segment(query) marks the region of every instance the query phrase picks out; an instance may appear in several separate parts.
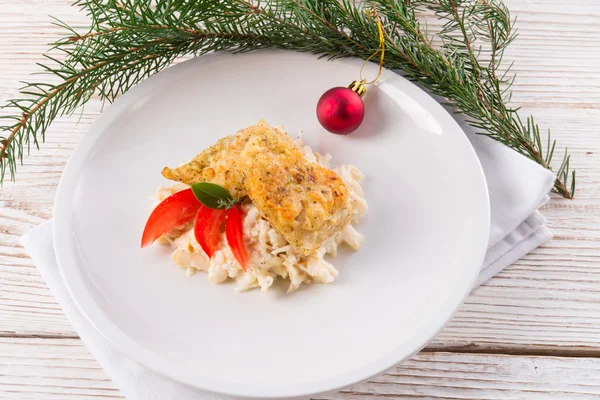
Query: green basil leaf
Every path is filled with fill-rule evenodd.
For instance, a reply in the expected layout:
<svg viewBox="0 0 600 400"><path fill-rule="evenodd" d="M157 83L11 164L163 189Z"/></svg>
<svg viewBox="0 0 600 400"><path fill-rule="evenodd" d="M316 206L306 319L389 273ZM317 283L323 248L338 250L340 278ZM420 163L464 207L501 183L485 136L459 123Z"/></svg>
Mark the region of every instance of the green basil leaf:
<svg viewBox="0 0 600 400"><path fill-rule="evenodd" d="M230 193L224 188L219 185L207 182L199 182L191 185L191 188L196 198L204 205L210 208L216 209L227 208L229 204L233 204L235 202Z"/></svg>

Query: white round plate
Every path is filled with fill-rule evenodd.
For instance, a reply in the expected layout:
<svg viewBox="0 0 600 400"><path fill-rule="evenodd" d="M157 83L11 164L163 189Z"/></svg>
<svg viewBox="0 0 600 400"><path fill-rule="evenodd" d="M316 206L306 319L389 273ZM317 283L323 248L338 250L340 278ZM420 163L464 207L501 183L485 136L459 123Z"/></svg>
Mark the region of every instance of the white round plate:
<svg viewBox="0 0 600 400"><path fill-rule="evenodd" d="M104 112L78 146L63 174L56 199L54 226L55 248L61 272L74 300L93 325L130 358L158 373L197 388L247 398L287 398L307 396L343 387L379 374L422 348L445 324L469 292L481 266L488 239L489 212L487 188L479 162L463 132L447 112L421 89L391 71L384 71L378 85L368 87L365 119L360 129L347 136L332 135L319 126L314 109L321 93L334 86L344 86L357 77L360 60L327 61L308 54L279 51L263 51L236 55L222 53L197 58L155 75L126 94ZM293 137L303 130L304 140L317 151L333 155L333 164L352 163L365 173L364 189L370 207L367 216L356 227L367 238L359 252L346 251L331 261L341 273L333 284L310 284L288 295L283 284L262 293L256 290L237 294L231 284L213 285L203 272L187 278L185 270L172 266L169 249L159 245L140 249L141 233L152 207L150 197L158 186L171 184L160 176L161 168L186 161L222 137L261 120L283 127ZM366 76L376 76L376 65L368 65Z"/></svg>

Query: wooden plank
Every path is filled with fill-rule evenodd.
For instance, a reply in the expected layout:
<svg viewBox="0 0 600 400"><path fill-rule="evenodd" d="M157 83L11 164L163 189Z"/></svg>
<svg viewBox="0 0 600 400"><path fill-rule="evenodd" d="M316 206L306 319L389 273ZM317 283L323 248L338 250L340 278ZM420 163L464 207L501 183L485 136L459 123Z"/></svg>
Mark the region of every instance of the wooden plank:
<svg viewBox="0 0 600 400"><path fill-rule="evenodd" d="M555 234L554 240L526 257L473 294L451 323L431 344L432 348L461 348L511 351L523 347L531 351L549 351L560 345L562 351L580 351L593 352L600 348L600 325L598 321L598 263L600 255L600 135L596 134L600 114L597 98L577 95L600 84L600 74L590 74L596 68L593 58L600 54L600 41L588 41L596 37L600 7L581 1L566 10L560 1L515 3L513 11L521 20L521 35L513 46L519 77L514 95L526 104L535 104L537 108L526 107L523 111L533 113L542 125L552 127L557 138L573 152L573 163L579 167L578 201L572 202L556 199L543 209ZM0 336L27 335L69 337L76 336L28 257L18 243L18 236L51 216L54 195L61 171L73 148L101 110L101 103L92 100L77 125L77 118L59 120L50 130L47 143L27 157L15 184L7 183L0 193ZM49 41L61 33L40 10L47 3L29 0L0 17L0 89L1 102L17 89L18 81L35 69L34 62ZM69 6L70 1L55 1L51 13L71 23L83 23L86 19ZM541 102L532 100L532 79L546 91ZM548 40L539 35L542 28ZM541 57L542 52L556 56ZM569 18L561 18L563 10Z"/></svg>
<svg viewBox="0 0 600 400"><path fill-rule="evenodd" d="M429 399L462 400L471 399L486 400L531 399L557 400L570 399L597 399L600 394L598 383L600 364L598 359L518 356L505 356L478 354L435 353L422 353L387 373L379 376L367 382L331 395L317 397L321 400Z"/></svg>
<svg viewBox="0 0 600 400"><path fill-rule="evenodd" d="M598 73L600 32L600 4L587 0L566 1L560 0L553 2L512 0L506 2L514 16L518 16L519 37L506 54L507 63L515 61L514 70L519 76L517 82L518 88L514 98L515 102L536 108L542 105L595 108L600 107L600 77ZM40 54L48 49L47 43L51 42L63 33L62 29L51 25L48 13L74 25L85 26L87 18L75 8L70 6L72 0L21 0L16 8L10 0L0 0L3 12L0 16L0 63L3 75L0 81L0 100L13 93L17 84L28 73L39 69L34 63L42 60ZM437 22L432 20L431 25L436 26Z"/></svg>
<svg viewBox="0 0 600 400"><path fill-rule="evenodd" d="M0 399L28 400L33 399L48 400L119 399L123 399L119 391L110 380L79 339L66 339L60 340L38 339L0 338Z"/></svg>
<svg viewBox="0 0 600 400"><path fill-rule="evenodd" d="M322 400L349 399L485 399L489 400L524 399L597 399L600 394L600 360L588 358L565 358L530 356L513 356L432 352L424 352L386 373L346 390L316 398ZM78 400L95 398L112 399L121 399L120 394L78 339L0 338L0 399Z"/></svg>

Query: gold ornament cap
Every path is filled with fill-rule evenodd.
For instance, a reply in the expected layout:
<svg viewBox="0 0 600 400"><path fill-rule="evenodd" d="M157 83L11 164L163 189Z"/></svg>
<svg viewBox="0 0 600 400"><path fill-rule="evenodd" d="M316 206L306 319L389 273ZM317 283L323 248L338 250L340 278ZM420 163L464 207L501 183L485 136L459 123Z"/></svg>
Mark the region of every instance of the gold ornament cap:
<svg viewBox="0 0 600 400"><path fill-rule="evenodd" d="M347 87L351 90L356 93L361 97L365 94L367 90L365 85L366 81L365 79L360 80L362 81L358 81L356 80L354 81Z"/></svg>

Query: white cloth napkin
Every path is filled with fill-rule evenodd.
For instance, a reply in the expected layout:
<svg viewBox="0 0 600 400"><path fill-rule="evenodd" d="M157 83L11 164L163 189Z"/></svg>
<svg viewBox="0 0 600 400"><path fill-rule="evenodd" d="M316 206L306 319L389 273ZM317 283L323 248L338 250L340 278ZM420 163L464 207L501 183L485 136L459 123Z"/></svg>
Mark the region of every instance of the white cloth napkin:
<svg viewBox="0 0 600 400"><path fill-rule="evenodd" d="M461 114L451 114L463 129L475 150L484 171L489 191L491 216L488 248L476 286L480 285L537 247L551 239L552 233L545 226L546 220L537 209L549 200L549 193L555 181L556 175L500 143L485 136L475 134Z"/></svg>
<svg viewBox="0 0 600 400"><path fill-rule="evenodd" d="M475 149L485 172L489 190L491 206L491 227L488 250L476 286L481 284L530 251L551 238L551 233L544 225L546 220L536 209L548 199L548 193L554 183L554 175L533 162L489 138L475 135L459 120ZM54 253L52 234L52 222L48 221L22 237L22 243L28 251L54 295L83 341L128 400L222 400L226 397L196 390L161 377L139 366L127 358L114 347L86 320L70 297L60 275Z"/></svg>

